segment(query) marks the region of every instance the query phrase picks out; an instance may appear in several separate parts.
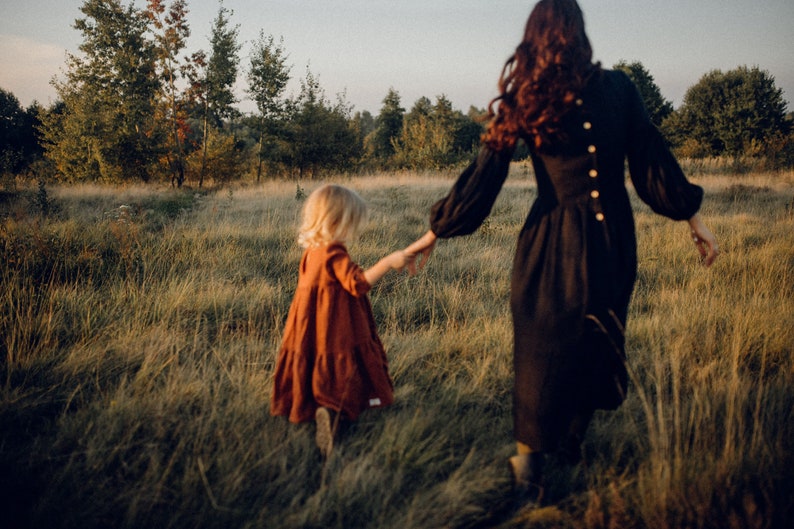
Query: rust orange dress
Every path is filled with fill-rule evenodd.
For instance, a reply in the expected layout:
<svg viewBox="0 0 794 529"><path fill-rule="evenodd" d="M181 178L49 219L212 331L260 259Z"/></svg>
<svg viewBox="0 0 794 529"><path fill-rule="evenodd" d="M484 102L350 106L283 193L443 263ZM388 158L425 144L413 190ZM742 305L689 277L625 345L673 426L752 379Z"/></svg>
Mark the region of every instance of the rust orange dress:
<svg viewBox="0 0 794 529"><path fill-rule="evenodd" d="M370 302L367 295L371 287L365 278L363 269L352 261L344 245L337 243L306 249L301 260L297 287L288 315L276 365L271 403L271 415L287 416L292 423L313 420L318 406L326 407L341 413L346 419L355 420L366 408L390 405L393 401L393 384L388 371L388 363L382 343L378 337Z"/></svg>

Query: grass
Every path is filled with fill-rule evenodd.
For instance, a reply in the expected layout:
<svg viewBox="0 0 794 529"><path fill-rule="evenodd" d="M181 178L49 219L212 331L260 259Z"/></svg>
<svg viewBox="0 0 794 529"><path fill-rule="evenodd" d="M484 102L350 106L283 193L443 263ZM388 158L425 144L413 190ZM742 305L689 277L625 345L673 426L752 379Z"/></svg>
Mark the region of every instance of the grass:
<svg viewBox="0 0 794 529"><path fill-rule="evenodd" d="M598 413L585 441L588 466L573 470L551 463L548 489L551 505L531 511L510 512L504 503L509 488L504 461L515 450L511 433L512 338L508 305L510 267L515 239L536 191L526 171L516 167L483 229L470 237L440 242L427 268L414 278L391 273L370 294L395 383L396 403L388 409L366 412L344 437L331 459L323 465L314 445L312 424L296 426L268 415L272 369L296 279L300 250L294 242L300 199L320 182L272 182L210 193L150 187L57 186L46 190L47 216L42 215L41 190L21 190L0 195L0 305L0 504L7 527L464 528L765 528L791 525L794 490L794 332L790 317L794 312L794 177L791 173L698 176L708 195L702 214L720 238L723 254L711 270L700 267L685 226L656 216L635 200L640 252L639 278L629 317L630 394L619 411ZM371 205L371 222L350 251L364 267L418 237L427 228L427 210L452 184L442 175L387 174L342 180L360 192Z"/></svg>

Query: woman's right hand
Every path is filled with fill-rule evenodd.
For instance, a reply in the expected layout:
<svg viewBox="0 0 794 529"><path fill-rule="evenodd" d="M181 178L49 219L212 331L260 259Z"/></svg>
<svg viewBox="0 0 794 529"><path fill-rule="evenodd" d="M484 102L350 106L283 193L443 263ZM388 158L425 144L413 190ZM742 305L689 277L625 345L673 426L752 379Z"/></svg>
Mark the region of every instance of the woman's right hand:
<svg viewBox="0 0 794 529"><path fill-rule="evenodd" d="M707 267L713 263L719 254L719 248L715 237L702 221L699 214L695 214L689 221L691 236L701 256L703 264Z"/></svg>
<svg viewBox="0 0 794 529"><path fill-rule="evenodd" d="M406 265L410 275L414 275L417 270L416 258L421 255L422 257L418 264L419 269L423 268L434 248L437 237L430 229L424 235L404 249L407 258Z"/></svg>

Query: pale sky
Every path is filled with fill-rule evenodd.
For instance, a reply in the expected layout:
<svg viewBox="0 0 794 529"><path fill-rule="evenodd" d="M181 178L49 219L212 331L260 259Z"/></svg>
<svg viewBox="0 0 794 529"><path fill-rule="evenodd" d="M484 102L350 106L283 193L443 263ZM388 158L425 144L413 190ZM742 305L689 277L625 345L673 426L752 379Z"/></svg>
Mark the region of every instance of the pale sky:
<svg viewBox="0 0 794 529"><path fill-rule="evenodd" d="M482 109L496 93L496 83L503 64L518 43L534 1L495 0L223 0L223 6L232 11L231 22L239 26L240 56L239 108L246 113L254 108L242 90L251 44L261 31L282 39L293 78L287 93L295 95L308 67L332 102L341 91L355 110L368 110L376 116L390 87L398 91L404 108L409 109L418 98L445 95L457 110L467 111L471 104ZM739 66L758 67L770 73L783 91L791 112L794 94L794 0L580 0L595 58L608 68L620 60L640 61L655 79L664 97L678 107L686 90L712 69L727 71ZM83 0L0 0L0 87L13 93L25 107L35 99L47 107L57 96L49 81L55 76L62 77L66 51L76 52L82 36L73 28L74 20L83 16L79 10ZM216 1L188 0L191 35L189 50L209 49L209 33L220 4ZM144 7L145 0L135 0L135 6Z"/></svg>

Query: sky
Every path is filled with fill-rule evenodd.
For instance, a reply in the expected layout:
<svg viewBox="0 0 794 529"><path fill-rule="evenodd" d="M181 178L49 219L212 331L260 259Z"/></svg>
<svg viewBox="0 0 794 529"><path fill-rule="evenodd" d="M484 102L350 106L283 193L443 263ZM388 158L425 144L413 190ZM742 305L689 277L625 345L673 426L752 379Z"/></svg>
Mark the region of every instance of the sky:
<svg viewBox="0 0 794 529"><path fill-rule="evenodd" d="M237 88L240 111L251 112L255 108L243 90L252 42L262 33L282 40L292 78L285 95L296 95L308 68L332 102L341 92L354 111L368 110L376 116L389 89L398 91L403 108L409 109L418 98L445 95L456 109L484 108L497 93L496 84L503 65L521 39L533 1L501 0L223 0L223 6L232 12L231 21L239 30L241 76ZM770 73L792 111L794 104L794 0L579 0L596 60L608 68L620 60L641 62L657 83L664 98L679 106L687 89L712 70L728 71L739 66L757 67ZM66 53L77 53L83 36L73 28L74 20L81 17L82 0L0 0L0 88L13 93L25 108L35 100L47 107L58 98L51 84L53 77L63 78ZM209 50L209 36L220 5L218 1L188 0L191 35L188 45L190 51ZM145 7L145 0L134 0L136 7Z"/></svg>

